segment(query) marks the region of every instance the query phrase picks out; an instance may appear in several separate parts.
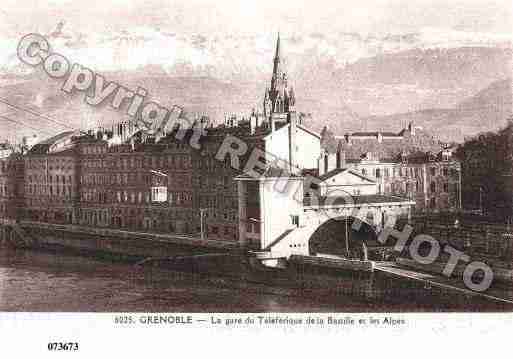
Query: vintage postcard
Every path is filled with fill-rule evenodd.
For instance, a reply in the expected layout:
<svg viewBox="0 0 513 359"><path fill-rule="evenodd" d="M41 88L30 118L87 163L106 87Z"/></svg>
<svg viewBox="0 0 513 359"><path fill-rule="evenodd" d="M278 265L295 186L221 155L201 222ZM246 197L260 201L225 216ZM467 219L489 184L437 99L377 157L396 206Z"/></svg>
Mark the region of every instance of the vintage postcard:
<svg viewBox="0 0 513 359"><path fill-rule="evenodd" d="M405 335L419 338L421 331L439 343L466 332L465 343L478 333L505 338L513 326L513 6L510 1L437 0L283 1L187 0L24 1L0 0L0 334L7 353L53 357L63 351L90 358L90 353L134 355L170 353L178 343L208 351L220 336L228 341L223 350L232 355L227 334L236 336L246 355L292 355L289 345L303 355L329 356L328 343L355 335L354 354L375 341L368 354L388 347L386 336ZM255 332L273 339L294 337L299 344L253 347Z"/></svg>

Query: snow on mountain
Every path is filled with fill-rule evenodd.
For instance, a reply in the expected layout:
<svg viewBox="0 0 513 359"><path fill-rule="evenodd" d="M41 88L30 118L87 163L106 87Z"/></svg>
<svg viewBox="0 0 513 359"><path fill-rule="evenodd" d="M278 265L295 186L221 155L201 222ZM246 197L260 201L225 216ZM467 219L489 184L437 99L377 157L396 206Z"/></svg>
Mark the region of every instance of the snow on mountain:
<svg viewBox="0 0 513 359"><path fill-rule="evenodd" d="M254 77L268 70L269 62L273 55L276 33L234 34L219 32L205 34L199 33L178 33L156 27L142 26L113 31L107 30L94 33L84 33L61 20L52 30L45 34L55 50L68 57L71 61L90 66L98 71L132 70L147 65L162 65L171 72L179 72L180 66L189 65L199 76L210 75L224 79L234 77ZM312 56L318 66L328 61L341 68L360 59L415 49L449 48L475 46L496 47L511 47L512 41L510 34L472 33L447 29L424 28L420 32L401 34L365 34L346 32L331 33L289 34L282 34L284 53L292 66L302 62L302 56ZM16 68L17 63L15 55L17 38L0 38L0 56L1 72L5 73Z"/></svg>

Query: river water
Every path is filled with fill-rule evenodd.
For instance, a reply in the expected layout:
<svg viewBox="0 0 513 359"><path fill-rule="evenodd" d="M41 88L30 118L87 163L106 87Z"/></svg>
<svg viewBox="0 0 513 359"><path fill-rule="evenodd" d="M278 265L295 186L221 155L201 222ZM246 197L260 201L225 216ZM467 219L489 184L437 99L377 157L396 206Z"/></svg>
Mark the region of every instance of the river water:
<svg viewBox="0 0 513 359"><path fill-rule="evenodd" d="M368 305L353 298L345 297L327 299L319 298L306 298L274 293L266 290L250 291L218 285L210 278L206 280L182 273L166 271L160 271L157 276L153 269L150 276L147 270L141 270L129 264L107 262L94 259L63 254L48 253L0 248L0 311L45 311L128 312L327 312L352 310L357 311L373 310Z"/></svg>
<svg viewBox="0 0 513 359"><path fill-rule="evenodd" d="M391 304L367 302L352 296L341 295L333 296L312 295L308 297L290 293L282 288L251 285L239 288L220 277L137 267L131 264L112 262L67 254L8 249L0 246L0 311L76 312L369 312L436 311L442 309L437 302L422 306L416 301L408 300Z"/></svg>

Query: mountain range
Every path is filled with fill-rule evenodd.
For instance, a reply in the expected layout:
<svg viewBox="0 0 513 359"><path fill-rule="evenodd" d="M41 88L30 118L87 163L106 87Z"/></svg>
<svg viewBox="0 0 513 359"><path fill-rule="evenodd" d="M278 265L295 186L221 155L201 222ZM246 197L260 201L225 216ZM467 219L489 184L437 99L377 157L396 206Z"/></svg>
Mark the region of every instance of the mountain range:
<svg viewBox="0 0 513 359"><path fill-rule="evenodd" d="M453 141L460 142L467 137L482 132L493 131L505 125L508 118L512 118L513 111L512 94L512 79L508 79L496 81L481 91L456 105L452 108L444 109L428 109L405 113L382 116L370 116L361 119L367 128L372 128L378 130L388 131L392 128L397 129L405 126L412 121L416 126L420 126L434 134L440 139L449 142Z"/></svg>
<svg viewBox="0 0 513 359"><path fill-rule="evenodd" d="M296 93L298 111L313 114L310 126L319 131L327 124L337 134L362 130L398 131L410 121L431 131L445 141L462 141L464 137L500 127L512 113L511 88L512 50L508 47L462 47L446 49L413 49L363 58L343 66L313 52L294 57L288 73ZM269 70L245 79L241 74L230 79L212 75L198 74L189 63L174 64L172 72L168 67L153 64L129 70L106 71L101 74L129 88L143 87L147 89L152 99L165 106L182 105L187 111L207 114L215 121L221 121L226 113L249 113L252 108L260 108L265 88L269 85L272 64L270 57L265 66ZM81 93L70 96L59 90L62 82L50 78L40 71L29 73L21 69L18 74L5 74L0 80L0 99L45 115L57 121L50 121L1 105L0 114L25 123L21 125L0 120L0 128L7 136L15 134L31 134L37 129L53 132L73 127L83 128L104 125L123 118L123 113L106 106L96 109L85 104Z"/></svg>

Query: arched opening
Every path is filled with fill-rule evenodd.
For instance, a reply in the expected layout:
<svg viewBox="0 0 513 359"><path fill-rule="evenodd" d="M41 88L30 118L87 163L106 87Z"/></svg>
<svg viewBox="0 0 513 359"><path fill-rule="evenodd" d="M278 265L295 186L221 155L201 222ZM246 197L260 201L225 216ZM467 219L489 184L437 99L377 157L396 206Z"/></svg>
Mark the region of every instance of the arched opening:
<svg viewBox="0 0 513 359"><path fill-rule="evenodd" d="M311 255L319 255L323 254L332 255L355 259L364 259L366 255L368 259L375 260L380 260L384 256L383 252L384 248L378 240L375 230L371 225L365 222L360 222L359 229L353 228L353 223L357 220L353 217L337 217L329 220L322 224L311 236L309 242L309 247Z"/></svg>

